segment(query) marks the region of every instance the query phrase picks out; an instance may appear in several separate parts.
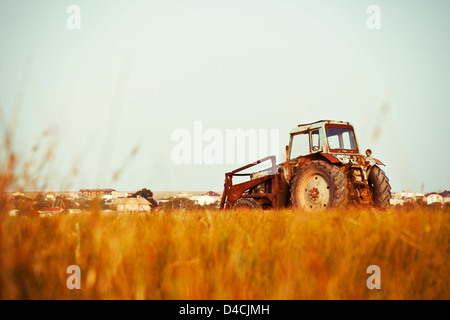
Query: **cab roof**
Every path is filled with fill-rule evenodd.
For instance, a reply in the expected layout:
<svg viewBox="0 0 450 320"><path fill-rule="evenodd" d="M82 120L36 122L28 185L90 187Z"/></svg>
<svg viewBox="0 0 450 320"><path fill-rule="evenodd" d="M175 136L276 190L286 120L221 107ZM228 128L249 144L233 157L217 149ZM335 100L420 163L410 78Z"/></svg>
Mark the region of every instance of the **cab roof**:
<svg viewBox="0 0 450 320"><path fill-rule="evenodd" d="M291 130L290 134L293 134L309 130L316 129L317 129L327 124L350 125L350 126L352 125L348 122L333 120L322 120L314 122L305 124L300 124L295 128Z"/></svg>

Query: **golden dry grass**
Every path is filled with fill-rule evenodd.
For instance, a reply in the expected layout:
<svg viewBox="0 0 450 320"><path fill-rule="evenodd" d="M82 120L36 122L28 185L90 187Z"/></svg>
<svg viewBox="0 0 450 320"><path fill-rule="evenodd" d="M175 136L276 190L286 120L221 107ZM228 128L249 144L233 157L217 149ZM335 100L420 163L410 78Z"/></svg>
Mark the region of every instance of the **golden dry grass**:
<svg viewBox="0 0 450 320"><path fill-rule="evenodd" d="M313 214L289 211L224 212L220 211L164 211L143 215L104 215L96 213L39 218L2 216L0 220L0 299L449 299L450 215L441 209L427 210L419 209L394 211L353 210L329 211ZM66 286L66 268L74 263L81 268L81 290L69 290ZM378 265L381 269L381 290L369 290L366 286L367 275L366 270L369 265Z"/></svg>

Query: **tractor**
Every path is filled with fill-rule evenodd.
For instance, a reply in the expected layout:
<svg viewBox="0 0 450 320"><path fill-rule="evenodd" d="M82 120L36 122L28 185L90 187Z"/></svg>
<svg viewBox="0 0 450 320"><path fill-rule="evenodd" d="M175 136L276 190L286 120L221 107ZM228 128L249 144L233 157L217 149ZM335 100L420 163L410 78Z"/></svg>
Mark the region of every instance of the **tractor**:
<svg viewBox="0 0 450 320"><path fill-rule="evenodd" d="M311 211L322 209L344 207L348 205L384 208L388 208L390 204L391 192L389 181L385 173L380 167L384 163L372 157L371 149L366 149L366 155L360 154L353 127L349 122L326 120L322 120L312 123L299 125L291 130L289 143L286 147L286 161L277 165L275 156L269 156L261 159L225 174L224 190L220 205L220 209L269 209L290 208ZM259 164L270 162L270 167L256 172L246 172L251 168ZM232 184L235 176L248 176L249 180L236 184Z"/></svg>

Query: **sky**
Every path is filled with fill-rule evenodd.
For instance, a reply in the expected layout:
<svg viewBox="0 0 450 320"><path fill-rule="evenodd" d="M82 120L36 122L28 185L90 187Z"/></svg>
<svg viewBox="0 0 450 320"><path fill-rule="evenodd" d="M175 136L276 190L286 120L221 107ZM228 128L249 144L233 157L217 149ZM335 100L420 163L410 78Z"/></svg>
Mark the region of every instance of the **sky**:
<svg viewBox="0 0 450 320"><path fill-rule="evenodd" d="M384 163L393 191L441 191L450 189L448 118L450 114L450 1L366 1L362 0L274 1L205 1L108 1L0 0L0 130L3 151L6 132L11 132L12 148L17 157L18 186L26 189L75 190L83 188L113 188L117 190L222 190L225 174L241 164L176 164L171 156L178 142L173 140L173 133L182 130L189 132L194 146L195 123L201 123L203 132L208 130L225 135L227 130L278 131L279 162L284 160L284 147L289 141L289 131L299 124L325 119L348 121L354 125L361 153L368 148ZM380 7L380 29L370 30L367 25L369 5ZM66 21L72 17L66 8L75 4L80 10L80 29L69 29ZM26 179L27 172L36 179L33 183ZM4 151L0 158L3 164L8 152Z"/></svg>

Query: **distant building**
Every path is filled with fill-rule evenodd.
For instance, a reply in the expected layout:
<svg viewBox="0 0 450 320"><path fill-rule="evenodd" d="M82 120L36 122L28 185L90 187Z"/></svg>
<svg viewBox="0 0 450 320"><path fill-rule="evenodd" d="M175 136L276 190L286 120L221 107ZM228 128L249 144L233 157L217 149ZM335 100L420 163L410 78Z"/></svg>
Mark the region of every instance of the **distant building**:
<svg viewBox="0 0 450 320"><path fill-rule="evenodd" d="M195 202L195 204L202 205L209 205L219 201L219 197L214 197L207 195L204 195L200 196L193 196L189 198L191 200Z"/></svg>
<svg viewBox="0 0 450 320"><path fill-rule="evenodd" d="M106 203L113 203L115 199L120 198L125 198L131 195L132 195L132 193L124 192L120 192L113 190L110 194L106 193L101 196L102 199L106 201Z"/></svg>
<svg viewBox="0 0 450 320"><path fill-rule="evenodd" d="M111 198L113 199L117 198L124 197L124 198L129 196L133 194L128 192L123 192L115 191L115 190L111 192Z"/></svg>
<svg viewBox="0 0 450 320"><path fill-rule="evenodd" d="M63 196L67 199L76 200L78 197L78 193L74 192L66 192L61 194Z"/></svg>
<svg viewBox="0 0 450 320"><path fill-rule="evenodd" d="M405 201L404 200L400 198L396 198L392 197L390 200L390 205L395 206L399 205L403 205Z"/></svg>
<svg viewBox="0 0 450 320"><path fill-rule="evenodd" d="M178 191L178 196L176 197L181 198L189 198L193 195L190 194L179 192Z"/></svg>
<svg viewBox="0 0 450 320"><path fill-rule="evenodd" d="M401 205L409 203L415 203L420 200L424 200L424 193L401 191L403 192L398 192L394 193L393 191L390 201L390 204L394 206L399 205Z"/></svg>
<svg viewBox="0 0 450 320"><path fill-rule="evenodd" d="M443 203L443 197L442 195L435 192L431 192L433 193L427 193L424 198L428 206L429 205L435 203Z"/></svg>
<svg viewBox="0 0 450 320"><path fill-rule="evenodd" d="M117 205L117 212L150 212L150 202L147 200L143 198L118 198L116 203Z"/></svg>
<svg viewBox="0 0 450 320"><path fill-rule="evenodd" d="M75 214L82 213L82 210L74 208L66 210L69 212L67 213Z"/></svg>
<svg viewBox="0 0 450 320"><path fill-rule="evenodd" d="M113 195L111 194L117 190L111 189L80 189L80 192L82 197L91 198L100 198L104 196L105 195Z"/></svg>
<svg viewBox="0 0 450 320"><path fill-rule="evenodd" d="M209 191L207 192L203 195L215 197L221 196L220 194L212 191Z"/></svg>
<svg viewBox="0 0 450 320"><path fill-rule="evenodd" d="M55 200L56 198L56 193L54 192L47 192L45 195L45 200Z"/></svg>
<svg viewBox="0 0 450 320"><path fill-rule="evenodd" d="M160 204L168 202L172 200L172 198L168 197L164 198L162 198L158 200L158 204Z"/></svg>

